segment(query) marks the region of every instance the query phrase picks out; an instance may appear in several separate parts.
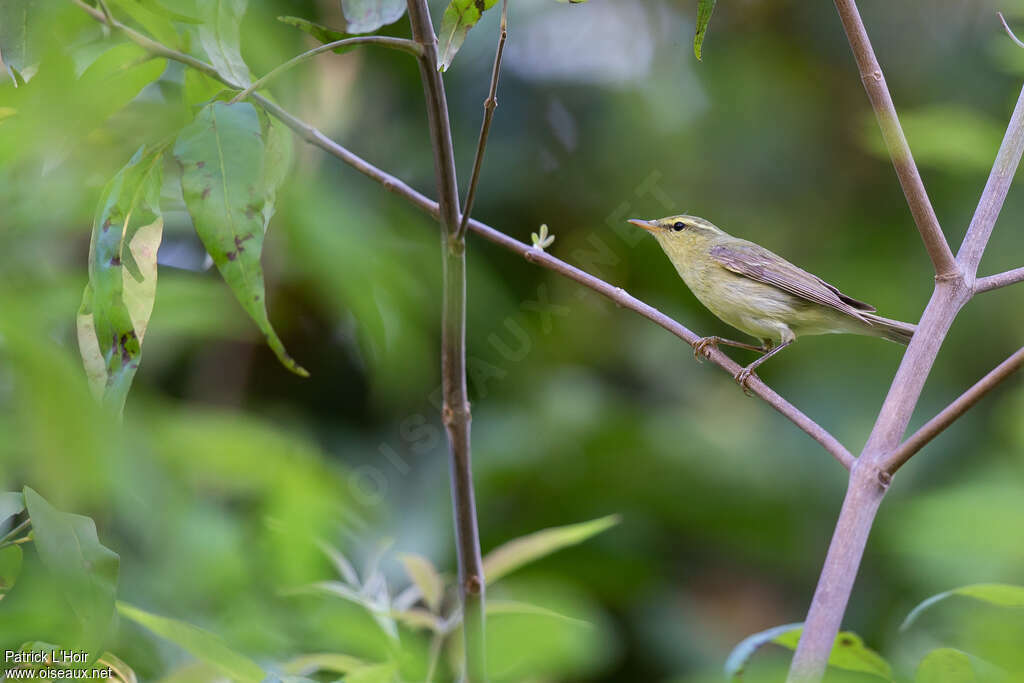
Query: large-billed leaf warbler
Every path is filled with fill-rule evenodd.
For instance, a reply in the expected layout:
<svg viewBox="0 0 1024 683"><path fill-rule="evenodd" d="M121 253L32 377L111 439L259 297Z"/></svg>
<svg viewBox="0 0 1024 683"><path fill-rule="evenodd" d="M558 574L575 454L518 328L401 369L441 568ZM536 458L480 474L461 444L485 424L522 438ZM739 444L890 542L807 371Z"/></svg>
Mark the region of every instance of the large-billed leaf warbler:
<svg viewBox="0 0 1024 683"><path fill-rule="evenodd" d="M650 221L632 219L628 222L653 234L685 283L701 303L724 322L760 340L761 347L716 336L703 337L694 344L695 356L709 353L708 348L722 344L762 352L762 356L738 372L735 377L743 388L756 368L802 335L848 333L880 337L906 345L915 331L915 326L875 315L873 306L843 294L837 288L757 244L731 236L705 219L688 215L678 215Z"/></svg>

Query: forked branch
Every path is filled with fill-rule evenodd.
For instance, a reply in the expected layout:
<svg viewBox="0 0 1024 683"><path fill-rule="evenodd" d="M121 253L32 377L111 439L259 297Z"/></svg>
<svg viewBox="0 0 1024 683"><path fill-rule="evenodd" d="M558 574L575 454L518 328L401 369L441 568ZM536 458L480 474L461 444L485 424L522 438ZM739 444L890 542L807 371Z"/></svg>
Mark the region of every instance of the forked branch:
<svg viewBox="0 0 1024 683"><path fill-rule="evenodd" d="M1024 365L1024 346L990 372L920 428L902 444L883 462L882 468L892 475L929 442L948 427L981 399Z"/></svg>

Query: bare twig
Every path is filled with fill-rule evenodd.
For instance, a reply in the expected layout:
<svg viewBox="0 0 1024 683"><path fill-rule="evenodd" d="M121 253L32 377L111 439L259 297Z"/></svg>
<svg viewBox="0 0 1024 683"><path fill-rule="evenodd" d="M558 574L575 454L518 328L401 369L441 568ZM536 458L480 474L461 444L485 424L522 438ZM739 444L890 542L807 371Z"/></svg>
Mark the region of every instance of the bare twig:
<svg viewBox="0 0 1024 683"><path fill-rule="evenodd" d="M1024 280L1024 267L1001 273L976 279L973 289L975 293L980 293L1015 284Z"/></svg>
<svg viewBox="0 0 1024 683"><path fill-rule="evenodd" d="M318 55L340 48L362 45L374 45L388 48L408 53L418 58L422 56L423 50L422 46L414 41L406 39L382 36L358 36L326 43L298 55L276 67L236 95L229 103L233 104L244 99L253 92L265 86L268 82L282 73Z"/></svg>
<svg viewBox="0 0 1024 683"><path fill-rule="evenodd" d="M554 271L606 297L621 307L632 311L657 324L692 345L701 337L668 316L623 290L508 235L480 221L470 218L467 228L488 240L523 257L530 262ZM404 199L421 210L436 218L440 215L439 205L398 178L378 168L271 101L253 93L252 100L291 129L301 139L340 160L379 184L386 190ZM835 437L774 391L755 374L747 384L751 391L815 440L848 470L856 459ZM212 66L183 53L170 49L115 20L112 26L134 42L154 54L183 63L212 78L227 83ZM733 376L742 368L720 350L712 348L708 357L714 364ZM103 21L102 14L79 0L71 0L99 21Z"/></svg>
<svg viewBox="0 0 1024 683"><path fill-rule="evenodd" d="M952 252L944 236L922 181L901 126L880 66L877 60L854 0L834 0L850 44L864 85L880 126L882 134L913 216L937 275L943 277L955 275L958 271Z"/></svg>
<svg viewBox="0 0 1024 683"><path fill-rule="evenodd" d="M1022 88L989 176L984 190L965 237L957 255L957 260L967 275L969 280L973 280L985 249L1024 151L1024 88Z"/></svg>
<svg viewBox="0 0 1024 683"><path fill-rule="evenodd" d="M1009 26L1002 12L997 12L998 17L1005 31L1012 40L1020 47L1024 48L1024 44L1015 34Z"/></svg>
<svg viewBox="0 0 1024 683"><path fill-rule="evenodd" d="M503 0L499 39L496 51L488 96L484 103L484 116L480 132L469 186L467 192L461 222L457 235L461 239L465 234L475 198L490 128L497 105L496 96L504 47L507 37L507 24L508 0Z"/></svg>
<svg viewBox="0 0 1024 683"><path fill-rule="evenodd" d="M893 474L929 442L948 427L982 398L1024 365L1024 348L1021 348L995 368L920 428L891 454L885 460L882 466L888 473Z"/></svg>
<svg viewBox="0 0 1024 683"><path fill-rule="evenodd" d="M470 436L471 413L466 382L466 260L464 239L460 231L459 195L446 96L441 72L437 68L437 51L436 40L426 0L406 0L413 39L424 48L418 61L425 95L439 200L438 219L440 223L444 272L441 351L442 391L442 420L448 434L450 450L450 474L459 579L459 591L464 614L465 681L477 683L486 679L485 646L485 586L472 475Z"/></svg>

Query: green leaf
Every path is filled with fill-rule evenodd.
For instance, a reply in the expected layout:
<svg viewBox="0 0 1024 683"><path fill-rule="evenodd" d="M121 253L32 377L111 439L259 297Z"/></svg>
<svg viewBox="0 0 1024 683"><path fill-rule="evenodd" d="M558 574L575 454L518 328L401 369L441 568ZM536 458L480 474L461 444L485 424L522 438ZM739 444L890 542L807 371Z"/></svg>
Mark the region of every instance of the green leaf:
<svg viewBox="0 0 1024 683"><path fill-rule="evenodd" d="M969 657L964 652L950 648L939 648L928 653L921 661L916 671L915 678L915 683L975 683L977 679Z"/></svg>
<svg viewBox="0 0 1024 683"><path fill-rule="evenodd" d="M750 635L733 648L726 660L724 667L725 674L731 680L741 677L751 657L764 645L774 642L776 638L790 631L802 629L803 623L799 622L773 627Z"/></svg>
<svg viewBox="0 0 1024 683"><path fill-rule="evenodd" d="M937 603L953 596L959 596L966 597L995 606L1005 608L1024 608L1024 587L1014 585L990 583L992 584L974 584L961 587L932 596L923 601L910 611L900 627L901 631L908 629L922 613Z"/></svg>
<svg viewBox="0 0 1024 683"><path fill-rule="evenodd" d="M288 354L268 319L261 256L265 230L273 209L277 184L283 176L283 150L278 149L274 129L264 130L259 115L253 105L244 102L232 105L215 101L201 110L193 122L180 133L174 153L182 168L181 182L184 198L197 233L229 286L242 306L263 333L270 347L285 366L300 376L309 376Z"/></svg>
<svg viewBox="0 0 1024 683"><path fill-rule="evenodd" d="M0 58L3 62L16 86L24 83L19 74L28 66L28 49L27 40L31 6L35 0L4 0L0 5Z"/></svg>
<svg viewBox="0 0 1024 683"><path fill-rule="evenodd" d="M141 358L141 346L154 303L157 272L156 256L162 235L163 222L159 201L162 184L163 146L146 151L143 146L103 189L94 220L89 256L89 282L86 286L77 320L79 348L93 394L117 411L121 411Z"/></svg>
<svg viewBox="0 0 1024 683"><path fill-rule="evenodd" d="M889 681L893 680L891 666L878 654L865 646L861 638L852 632L840 632L837 636L828 662L829 666L841 669L875 675ZM758 649L769 643L795 650L802 633L803 623L794 623L771 628L748 637L735 647L726 660L725 673L732 680L739 680L748 662Z"/></svg>
<svg viewBox="0 0 1024 683"><path fill-rule="evenodd" d="M439 609L443 594L443 581L432 563L425 557L415 554L406 554L401 557L403 565L408 576L419 589L430 611L436 613Z"/></svg>
<svg viewBox="0 0 1024 683"><path fill-rule="evenodd" d="M172 21L171 13L162 6L151 0L109 0L113 5L136 22L150 34L160 42L171 47L178 48L182 46L180 37Z"/></svg>
<svg viewBox="0 0 1024 683"><path fill-rule="evenodd" d="M24 498L22 493L18 492L0 492L0 525L9 518L21 512L24 508Z"/></svg>
<svg viewBox="0 0 1024 683"><path fill-rule="evenodd" d="M297 656L283 665L283 671L289 675L305 676L320 672L326 672L342 674L346 674L354 670L367 666L367 662L352 656L335 653L315 653Z"/></svg>
<svg viewBox="0 0 1024 683"><path fill-rule="evenodd" d="M16 582L21 570L23 555L21 547L17 545L6 546L0 549L0 599L12 588Z"/></svg>
<svg viewBox="0 0 1024 683"><path fill-rule="evenodd" d="M98 125L123 108L138 96L142 89L159 78L166 69L167 61L161 58L155 58L143 48L131 43L123 43L108 49L86 68L75 87L76 117L87 130Z"/></svg>
<svg viewBox="0 0 1024 683"><path fill-rule="evenodd" d="M491 551L482 561L487 584L493 583L504 576L537 559L553 553L563 548L580 543L618 523L620 518L616 515L612 515L585 522L542 530L510 541Z"/></svg>
<svg viewBox="0 0 1024 683"><path fill-rule="evenodd" d="M105 652L100 658L97 663L98 667L111 669L113 675L107 681L127 683L138 683L137 677L133 669L113 653Z"/></svg>
<svg viewBox="0 0 1024 683"><path fill-rule="evenodd" d="M393 23L403 16L407 7L407 0L342 0L341 4L346 23L346 32L353 34L371 33L386 25Z"/></svg>
<svg viewBox="0 0 1024 683"><path fill-rule="evenodd" d="M24 487L25 502L32 522L34 544L42 562L57 581L60 591L67 600L74 615L82 628L83 646L89 652L99 651L114 621L114 608L119 568L119 556L99 542L94 521L87 517L58 511L30 487Z"/></svg>
<svg viewBox="0 0 1024 683"><path fill-rule="evenodd" d="M497 0L451 0L443 15L438 44L438 69L447 70L450 66L456 54L463 44L470 29L479 21L483 12L491 8L496 4Z"/></svg>
<svg viewBox="0 0 1024 683"><path fill-rule="evenodd" d="M178 645L196 657L215 666L233 681L260 683L267 675L256 662L228 647L220 637L188 623L152 614L124 602L117 602L117 610L122 616L138 623L162 638Z"/></svg>
<svg viewBox="0 0 1024 683"><path fill-rule="evenodd" d="M510 600L498 600L488 599L485 608L488 616L511 614L541 616L577 626L588 628L593 628L591 623L570 617L549 609L528 603Z"/></svg>
<svg viewBox="0 0 1024 683"><path fill-rule="evenodd" d="M238 87L243 88L251 84L251 76L249 70L240 53L240 28L247 5L247 0L205 0L198 4L202 21L199 27L199 41L213 65L224 78Z"/></svg>
<svg viewBox="0 0 1024 683"><path fill-rule="evenodd" d="M694 42L694 54L698 60L702 60L702 47L715 5L717 0L699 0L698 3L696 27L696 32Z"/></svg>
<svg viewBox="0 0 1024 683"><path fill-rule="evenodd" d="M382 664L375 664L369 665L352 670L345 676L344 683L389 683L394 680L395 675L397 672L397 666L392 663L386 663Z"/></svg>

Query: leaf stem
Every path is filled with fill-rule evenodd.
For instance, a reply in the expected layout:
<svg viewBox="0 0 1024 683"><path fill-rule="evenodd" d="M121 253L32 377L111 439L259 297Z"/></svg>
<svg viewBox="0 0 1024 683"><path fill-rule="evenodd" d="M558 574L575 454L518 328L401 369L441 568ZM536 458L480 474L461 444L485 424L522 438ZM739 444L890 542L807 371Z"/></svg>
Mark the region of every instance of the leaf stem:
<svg viewBox="0 0 1024 683"><path fill-rule="evenodd" d="M404 52L419 58L423 53L423 48L419 43L406 39L382 36L357 36L326 43L296 56L276 67L262 77L258 79L231 99L229 103L233 104L244 99L257 90L265 86L269 81L292 68L321 54L340 48L364 45L374 45L388 48Z"/></svg>

